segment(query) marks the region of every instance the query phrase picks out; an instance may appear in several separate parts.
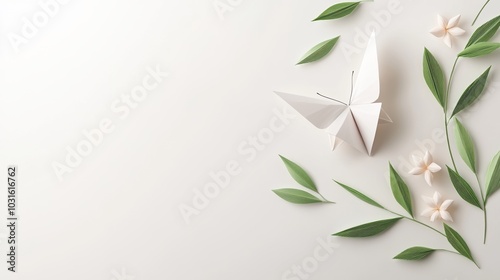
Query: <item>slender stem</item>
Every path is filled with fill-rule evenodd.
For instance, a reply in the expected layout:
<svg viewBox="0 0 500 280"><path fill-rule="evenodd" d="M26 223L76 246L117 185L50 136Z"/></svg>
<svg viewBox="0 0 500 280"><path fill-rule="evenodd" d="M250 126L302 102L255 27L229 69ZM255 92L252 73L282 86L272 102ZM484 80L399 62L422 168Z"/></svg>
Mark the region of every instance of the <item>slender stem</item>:
<svg viewBox="0 0 500 280"><path fill-rule="evenodd" d="M487 214L486 205L484 202L483 208L484 224L484 233L483 244L486 244L487 232L488 227L487 220Z"/></svg>
<svg viewBox="0 0 500 280"><path fill-rule="evenodd" d="M483 244L486 244L487 230L487 215L486 202L483 190L481 186L479 178L477 174L477 172L474 172L478 185L483 203L483 208L484 226L484 231Z"/></svg>
<svg viewBox="0 0 500 280"><path fill-rule="evenodd" d="M459 57L457 56L454 62L450 76L445 94L445 101L444 108L445 116L447 112L447 108L448 98L450 94L452 82L455 72Z"/></svg>
<svg viewBox="0 0 500 280"><path fill-rule="evenodd" d="M480 194L484 204L485 201L485 197L482 189L481 186L478 175L477 176L477 172L474 172L476 180L478 184L480 190Z"/></svg>
<svg viewBox="0 0 500 280"><path fill-rule="evenodd" d="M456 166L453 154L451 149L449 133L449 127L448 129L449 122L446 118L446 115L445 117L445 128L447 144L448 149L449 153L453 165L454 171L458 173L457 167Z"/></svg>
<svg viewBox="0 0 500 280"><path fill-rule="evenodd" d="M441 251L450 253L457 254L461 256L463 256L460 253L453 251L445 249L433 249L436 251ZM471 261L480 269L479 265L477 264L475 260L472 259Z"/></svg>
<svg viewBox="0 0 500 280"><path fill-rule="evenodd" d="M316 192L323 200L323 202L327 203L331 203L334 204L336 203L328 200L322 195L318 192Z"/></svg>
<svg viewBox="0 0 500 280"><path fill-rule="evenodd" d="M384 208L387 211L402 218L406 219L413 222L417 223L430 229L436 232L445 237L447 236L442 232L428 225L417 220L413 218L408 217L392 211L388 209Z"/></svg>
<svg viewBox="0 0 500 280"><path fill-rule="evenodd" d="M451 89L452 82L455 72L459 57L457 56L454 62L450 76L445 94L445 96L444 100L445 100L443 108L444 110L444 117L445 127L446 137L448 149L450 156L455 172L459 173L458 172L455 162L453 154L451 148L449 133L448 125L450 120L447 119L447 106L450 93Z"/></svg>
<svg viewBox="0 0 500 280"><path fill-rule="evenodd" d="M487 0L477 15L474 20L472 24L472 26L474 25L481 14L490 1L491 0Z"/></svg>
<svg viewBox="0 0 500 280"><path fill-rule="evenodd" d="M461 255L461 254L455 251L453 251L445 249L435 249L435 251L440 251L452 253L456 254Z"/></svg>

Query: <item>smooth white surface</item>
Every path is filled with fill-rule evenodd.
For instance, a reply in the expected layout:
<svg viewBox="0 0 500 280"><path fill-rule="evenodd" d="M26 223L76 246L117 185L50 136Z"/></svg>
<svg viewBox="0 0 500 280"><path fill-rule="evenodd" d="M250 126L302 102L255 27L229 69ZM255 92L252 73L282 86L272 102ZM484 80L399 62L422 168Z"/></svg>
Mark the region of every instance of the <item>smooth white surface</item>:
<svg viewBox="0 0 500 280"><path fill-rule="evenodd" d="M235 6L220 19L211 1L126 0L118 1L70 1L16 53L7 39L10 32L20 33L24 17L30 18L41 9L37 1L0 1L0 96L1 166L18 163L20 185L19 274L6 273L5 264L0 266L0 279L123 279L122 272L140 279L281 279L291 267L313 257L320 240L340 229L392 216L363 203L333 184L333 178L360 189L393 210L403 212L392 197L387 180L388 160L404 173L411 155L425 145L434 149L434 159L442 165L450 164L442 134L442 113L422 78L421 62L424 46L434 53L448 74L455 56L473 30L469 25L484 1L400 1L400 12L385 18L377 38L381 73L381 101L395 123L379 128L372 158L344 144L333 154L323 133L299 117L282 127L275 114L286 105L275 97L272 90L294 92L320 92L346 100L349 95L351 70L358 68L362 52L347 56L339 44L331 55L316 64L293 66L303 53L318 42L342 34L341 42L355 46L356 34L377 28L376 17L388 9L388 1L382 0L363 4L355 15L338 21L310 22L333 2L329 1L230 1ZM360 240L334 239L336 249L310 274L308 279L496 279L498 273L500 196L491 198L488 245L482 245L482 213L460 199L449 183L444 171L436 176L435 189L457 202L453 206L454 226L468 242L482 270L460 256L439 252L425 262L410 263L391 260L393 256L407 247L418 245L451 249L445 239L424 228L405 221L380 237ZM500 148L500 134L497 126L500 82L498 74L499 52L484 58L460 61L450 103L454 104L465 87L494 62L489 91L461 118L477 142L479 168L482 179L490 159ZM284 155L307 169L324 195L336 205L298 206L282 202L270 189L295 186L277 155ZM110 119L116 128L60 182L52 168L53 161L64 162L67 146L74 148L85 138L81 131L97 128L103 119ZM180 204L191 205L194 193L213 181L209 173L227 169L241 172L187 225L179 211ZM156 65L170 74L126 117L112 111L111 106L138 85ZM430 33L438 13L448 17L462 14L461 26L468 34L455 41L452 51ZM419 196L433 193L421 177L405 176L415 198L416 214L425 207ZM479 20L479 25L499 13L500 3L492 1ZM0 212L6 209L6 191L4 187L0 193ZM250 143L259 136L270 141L251 149ZM5 255L5 226L1 226L1 254ZM472 177L460 161L460 167L472 182Z"/></svg>

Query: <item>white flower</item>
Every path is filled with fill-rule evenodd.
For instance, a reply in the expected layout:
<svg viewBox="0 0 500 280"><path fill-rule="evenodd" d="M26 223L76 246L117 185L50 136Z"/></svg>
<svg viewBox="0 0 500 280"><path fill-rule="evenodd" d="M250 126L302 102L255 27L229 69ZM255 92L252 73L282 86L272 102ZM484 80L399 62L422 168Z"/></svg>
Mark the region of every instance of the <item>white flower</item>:
<svg viewBox="0 0 500 280"><path fill-rule="evenodd" d="M422 212L422 216L430 217L430 219L433 223L437 218L447 221L454 222L450 214L447 209L453 202L453 200L446 200L441 203L441 193L435 192L432 198L428 197L422 196L423 200L425 201L429 208Z"/></svg>
<svg viewBox="0 0 500 280"><path fill-rule="evenodd" d="M419 175L424 174L425 180L429 186L432 186L433 173L439 172L441 169L441 167L433 161L433 158L431 154L427 151L426 152L423 159L415 156L413 154L413 159L416 166L416 167L412 169L409 173L413 175Z"/></svg>
<svg viewBox="0 0 500 280"><path fill-rule="evenodd" d="M463 35L466 31L459 27L458 26L461 15L457 15L448 21L440 15L437 16L438 25L429 32L439 38L442 38L444 42L448 47L452 48L452 37L459 36Z"/></svg>

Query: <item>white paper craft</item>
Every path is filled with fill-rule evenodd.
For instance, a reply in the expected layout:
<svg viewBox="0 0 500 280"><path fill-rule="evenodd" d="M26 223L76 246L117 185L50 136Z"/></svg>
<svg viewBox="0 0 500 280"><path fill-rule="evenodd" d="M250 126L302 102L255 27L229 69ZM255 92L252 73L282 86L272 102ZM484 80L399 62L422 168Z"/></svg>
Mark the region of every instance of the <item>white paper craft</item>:
<svg viewBox="0 0 500 280"><path fill-rule="evenodd" d="M346 142L362 152L366 152L371 156L374 141L377 129L379 123L388 123L393 122L382 108L381 102L374 103L379 97L380 90L378 61L375 34L372 33L361 65L356 83L352 91L350 99L348 103L341 102L331 98L322 95L323 99L305 97L286 93L274 92L278 95L309 121L318 128L326 131L330 137L330 142L332 150L338 147L342 142Z"/></svg>

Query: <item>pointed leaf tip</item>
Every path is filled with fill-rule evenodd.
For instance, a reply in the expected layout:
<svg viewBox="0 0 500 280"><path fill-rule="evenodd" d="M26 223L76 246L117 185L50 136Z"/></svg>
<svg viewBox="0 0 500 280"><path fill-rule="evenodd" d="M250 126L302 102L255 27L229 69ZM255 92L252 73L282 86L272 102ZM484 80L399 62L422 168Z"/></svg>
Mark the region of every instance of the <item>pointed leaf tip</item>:
<svg viewBox="0 0 500 280"><path fill-rule="evenodd" d="M279 189L273 190L274 193L286 201L296 204L303 204L320 203L325 202L307 192L301 190L293 189L287 188L289 189Z"/></svg>
<svg viewBox="0 0 500 280"><path fill-rule="evenodd" d="M498 152L493 158L491 161L487 170L486 179L486 200L487 200L496 192L500 189L500 152Z"/></svg>
<svg viewBox="0 0 500 280"><path fill-rule="evenodd" d="M368 237L376 235L381 233L389 229L397 223L397 222L403 218L397 218L389 219L385 220L381 220L356 226L340 232L333 234L334 236L347 237Z"/></svg>
<svg viewBox="0 0 500 280"><path fill-rule="evenodd" d="M365 195L357 190L350 187L346 185L334 180L336 183L359 199L371 205L379 208L384 209L384 207L369 197Z"/></svg>
<svg viewBox="0 0 500 280"><path fill-rule="evenodd" d="M472 138L467 130L459 120L455 117L455 134L456 144L460 155L463 160L472 171L476 174L476 168L475 149L474 144Z"/></svg>
<svg viewBox="0 0 500 280"><path fill-rule="evenodd" d="M473 258L470 250L464 239L462 238L458 232L457 232L452 228L446 224L443 224L444 226L446 238L455 250L462 255L472 261L475 262Z"/></svg>
<svg viewBox="0 0 500 280"><path fill-rule="evenodd" d="M300 60L297 64L298 65L302 64L309 63L320 60L321 59L331 52L331 51L337 43L340 36L333 38L322 42L316 45L307 52Z"/></svg>
<svg viewBox="0 0 500 280"><path fill-rule="evenodd" d="M323 12L316 18L313 21L325 20L338 19L346 16L354 12L361 2L357 1L359 2L350 2L338 3L328 8Z"/></svg>
<svg viewBox="0 0 500 280"><path fill-rule="evenodd" d="M457 103L457 104L452 113L452 117L459 113L461 111L475 103L483 93L487 82L488 77L490 72L491 65L487 70L478 77L464 92Z"/></svg>
<svg viewBox="0 0 500 280"><path fill-rule="evenodd" d="M440 105L444 108L446 103L445 97L446 85L446 79L443 71L437 60L427 48L424 48L423 65L423 70L424 78L430 90Z"/></svg>
<svg viewBox="0 0 500 280"><path fill-rule="evenodd" d="M500 48L500 43L492 42L478 42L468 47L457 55L460 57L465 57L469 58L482 56L487 55Z"/></svg>
<svg viewBox="0 0 500 280"><path fill-rule="evenodd" d="M482 209L481 203L480 202L471 186L469 185L467 181L456 172L454 170L447 166L448 172L453 185L455 188L458 194L467 202L481 209Z"/></svg>
<svg viewBox="0 0 500 280"><path fill-rule="evenodd" d="M288 159L283 156L279 155L282 160L284 163L289 173L296 182L305 187L317 193L317 189L313 181L309 175L308 175L304 169L295 163Z"/></svg>
<svg viewBox="0 0 500 280"><path fill-rule="evenodd" d="M405 250L399 254L394 257L394 259L405 260L421 260L426 258L434 252L435 252L435 249L428 248L424 247L420 247L416 246L418 247L412 247Z"/></svg>
<svg viewBox="0 0 500 280"><path fill-rule="evenodd" d="M498 16L487 22L478 28L476 30L472 35L466 46L466 48L476 43L489 41L496 33L500 27L500 16Z"/></svg>
<svg viewBox="0 0 500 280"><path fill-rule="evenodd" d="M390 163L389 162L390 174L390 182L393 195L397 202L413 217L412 204L412 200L410 192L406 184Z"/></svg>

